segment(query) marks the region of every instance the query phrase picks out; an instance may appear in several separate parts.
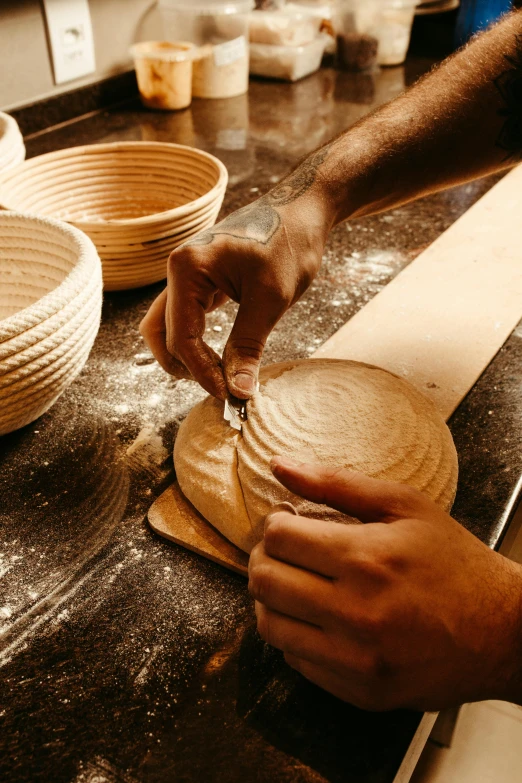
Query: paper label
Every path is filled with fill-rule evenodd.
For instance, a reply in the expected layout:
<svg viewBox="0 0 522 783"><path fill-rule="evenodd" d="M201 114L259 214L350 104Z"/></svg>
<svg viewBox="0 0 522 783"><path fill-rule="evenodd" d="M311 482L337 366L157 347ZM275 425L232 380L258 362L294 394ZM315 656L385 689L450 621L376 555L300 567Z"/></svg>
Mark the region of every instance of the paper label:
<svg viewBox="0 0 522 783"><path fill-rule="evenodd" d="M215 46L213 52L215 65L219 67L225 66L235 62L245 57L246 55L246 40L244 36L241 36L237 38Z"/></svg>

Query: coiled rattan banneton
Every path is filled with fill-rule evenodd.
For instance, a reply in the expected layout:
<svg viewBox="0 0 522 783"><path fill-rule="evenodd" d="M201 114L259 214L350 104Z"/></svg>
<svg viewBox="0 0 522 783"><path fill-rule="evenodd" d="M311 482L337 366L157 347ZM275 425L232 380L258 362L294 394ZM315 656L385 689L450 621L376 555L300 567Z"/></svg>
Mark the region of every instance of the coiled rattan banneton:
<svg viewBox="0 0 522 783"><path fill-rule="evenodd" d="M85 234L61 221L5 211L0 213L0 436L13 431L35 420L50 407L81 370L87 358L99 328L102 299L102 283L101 264L95 246Z"/></svg>
<svg viewBox="0 0 522 783"><path fill-rule="evenodd" d="M23 162L25 158L25 148L22 135L14 118L7 114L0 112L0 175Z"/></svg>
<svg viewBox="0 0 522 783"><path fill-rule="evenodd" d="M43 155L27 161L16 169L0 177L0 204L9 209L60 218L83 230L94 242L102 261L104 284L107 290L134 288L158 281L166 277L167 262L170 251L197 233L210 227L215 223L223 200L228 178L226 167L212 155L190 147L162 142L118 142L72 148Z"/></svg>

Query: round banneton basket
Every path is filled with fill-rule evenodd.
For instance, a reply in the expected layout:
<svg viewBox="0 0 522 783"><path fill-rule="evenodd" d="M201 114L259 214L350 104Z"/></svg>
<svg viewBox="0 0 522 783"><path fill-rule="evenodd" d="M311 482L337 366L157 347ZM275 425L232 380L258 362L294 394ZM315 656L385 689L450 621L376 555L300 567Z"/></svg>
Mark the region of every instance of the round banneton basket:
<svg viewBox="0 0 522 783"><path fill-rule="evenodd" d="M105 290L136 288L166 278L167 261L170 251L191 237L215 224L223 200L228 178L226 167L212 155L190 147L162 142L119 142L72 148L39 156L0 177L0 204L9 209L60 218L83 230L94 242L102 261Z"/></svg>
<svg viewBox="0 0 522 783"><path fill-rule="evenodd" d="M0 175L5 172L17 166L25 160L25 148L22 135L15 119L6 113L0 112Z"/></svg>
<svg viewBox="0 0 522 783"><path fill-rule="evenodd" d="M102 301L102 279L100 259L91 240L80 231L60 221L11 212L0 212L0 436L11 432L35 420L51 406L82 369L89 354L99 327Z"/></svg>

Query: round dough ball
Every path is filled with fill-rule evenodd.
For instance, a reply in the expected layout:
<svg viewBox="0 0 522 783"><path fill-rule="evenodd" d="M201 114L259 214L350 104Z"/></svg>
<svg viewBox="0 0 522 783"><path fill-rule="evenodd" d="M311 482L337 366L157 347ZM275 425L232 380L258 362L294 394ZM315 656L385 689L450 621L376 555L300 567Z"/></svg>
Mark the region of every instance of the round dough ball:
<svg viewBox="0 0 522 783"><path fill-rule="evenodd" d="M174 458L176 473L181 490L198 511L229 540L248 553L262 537L264 520L274 504L290 501L301 515L347 523L357 521L330 508L307 501L286 490L275 478L269 468L272 455L286 456L298 461L317 462L327 466L353 468L375 478L397 481L417 488L446 510L450 509L455 495L458 471L457 456L450 432L434 405L407 382L382 369L357 362L328 359L310 359L272 365L261 370L260 389L247 404L247 418L240 433L223 420L223 403L210 396L196 405L181 426L175 443Z"/></svg>

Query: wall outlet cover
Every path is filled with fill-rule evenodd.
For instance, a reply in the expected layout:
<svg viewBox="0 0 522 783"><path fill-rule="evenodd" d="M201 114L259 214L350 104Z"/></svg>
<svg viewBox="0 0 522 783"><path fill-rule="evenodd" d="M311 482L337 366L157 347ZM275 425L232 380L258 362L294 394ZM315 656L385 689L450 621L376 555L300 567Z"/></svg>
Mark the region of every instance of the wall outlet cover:
<svg viewBox="0 0 522 783"><path fill-rule="evenodd" d="M46 18L48 37L52 59L55 83L59 84L73 80L95 72L95 59L93 35L88 0L43 0L43 5Z"/></svg>

